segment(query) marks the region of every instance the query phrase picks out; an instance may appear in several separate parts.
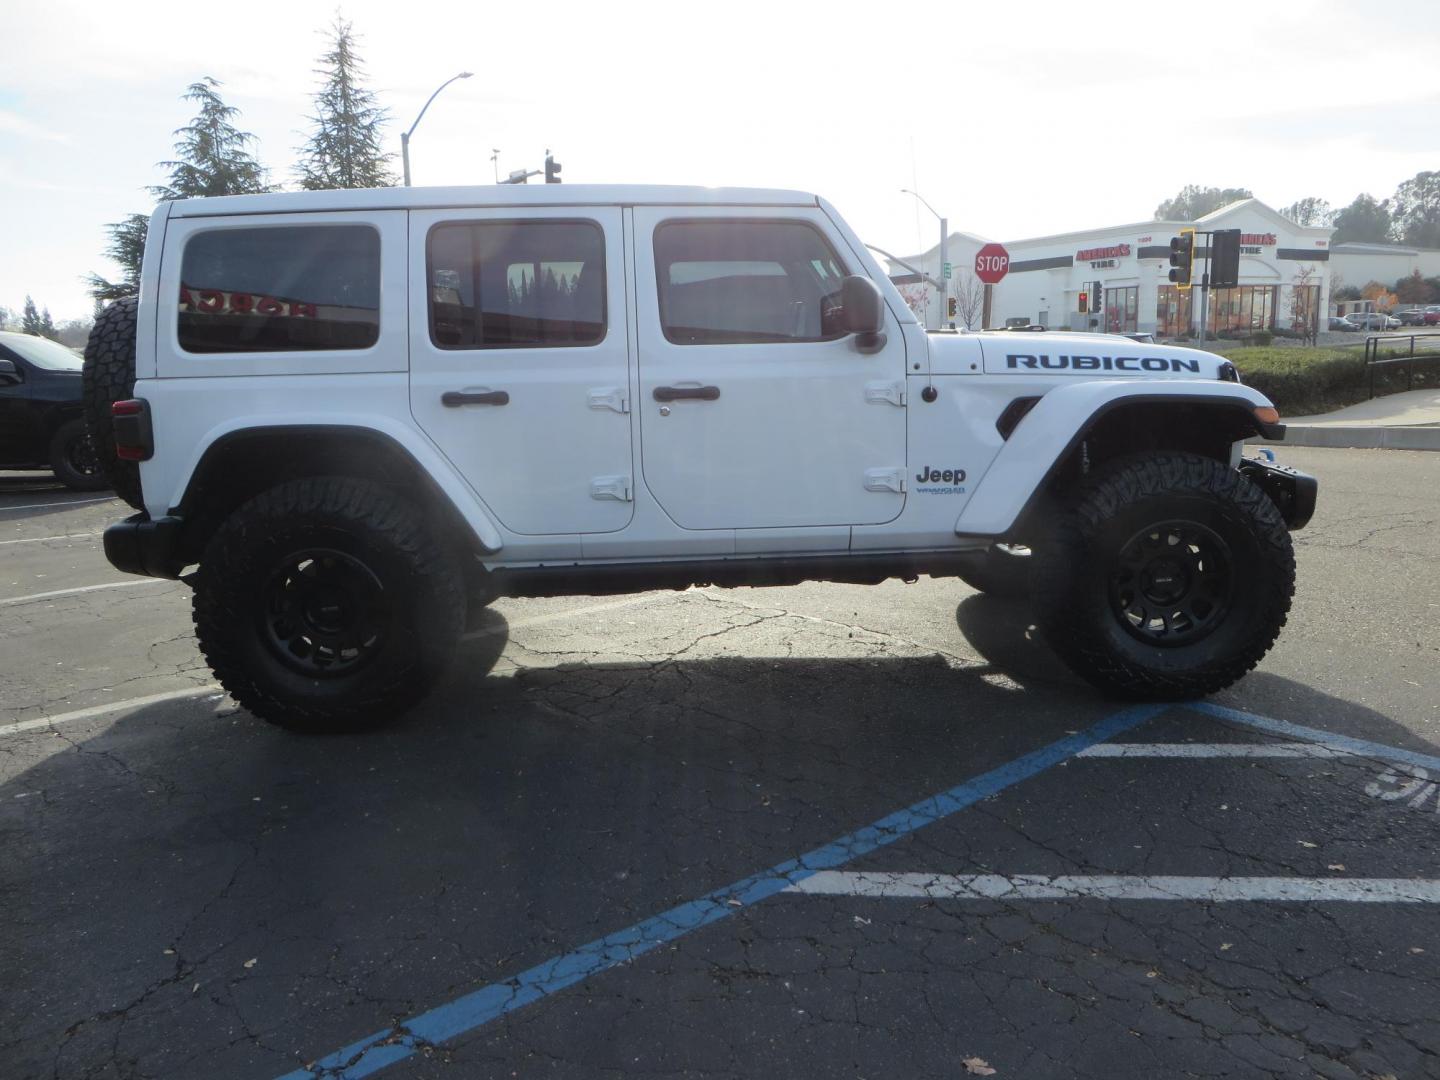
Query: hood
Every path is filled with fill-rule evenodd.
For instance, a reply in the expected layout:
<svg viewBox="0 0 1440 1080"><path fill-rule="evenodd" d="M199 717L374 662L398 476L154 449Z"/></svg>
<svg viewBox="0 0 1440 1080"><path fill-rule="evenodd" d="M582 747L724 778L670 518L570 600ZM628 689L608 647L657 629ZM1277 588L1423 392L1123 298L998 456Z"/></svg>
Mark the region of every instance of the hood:
<svg viewBox="0 0 1440 1080"><path fill-rule="evenodd" d="M1054 332L1025 333L1007 332L973 335L979 341L985 373L1018 376L1064 376L1134 378L1234 379L1234 367L1225 358L1212 353L1176 345L1142 344L1122 335Z"/></svg>

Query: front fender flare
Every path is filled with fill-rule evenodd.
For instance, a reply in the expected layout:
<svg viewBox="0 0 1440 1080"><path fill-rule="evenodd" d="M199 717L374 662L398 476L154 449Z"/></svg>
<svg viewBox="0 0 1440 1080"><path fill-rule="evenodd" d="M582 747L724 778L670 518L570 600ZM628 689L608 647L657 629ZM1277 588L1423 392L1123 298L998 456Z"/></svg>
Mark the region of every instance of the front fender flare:
<svg viewBox="0 0 1440 1080"><path fill-rule="evenodd" d="M1242 411L1260 434L1262 430L1252 410L1273 405L1263 394L1242 384L1204 380L1087 380L1051 389L1028 413L994 459L954 525L957 535L1004 536L1016 523L1054 470L1106 413L1118 407L1135 404L1208 406ZM1271 438L1283 437L1283 426L1273 425L1263 432Z"/></svg>

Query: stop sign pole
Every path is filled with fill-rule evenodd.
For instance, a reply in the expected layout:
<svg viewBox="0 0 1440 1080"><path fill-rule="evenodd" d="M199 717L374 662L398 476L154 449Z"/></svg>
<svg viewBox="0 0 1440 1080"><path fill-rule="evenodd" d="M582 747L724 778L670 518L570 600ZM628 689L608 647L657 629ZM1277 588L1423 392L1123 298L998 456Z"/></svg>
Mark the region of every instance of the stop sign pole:
<svg viewBox="0 0 1440 1080"><path fill-rule="evenodd" d="M982 330L989 329L992 311L993 286L1003 279L1008 272L1010 257L1003 245L996 243L987 243L978 250L975 259L975 274L984 285L982 319Z"/></svg>

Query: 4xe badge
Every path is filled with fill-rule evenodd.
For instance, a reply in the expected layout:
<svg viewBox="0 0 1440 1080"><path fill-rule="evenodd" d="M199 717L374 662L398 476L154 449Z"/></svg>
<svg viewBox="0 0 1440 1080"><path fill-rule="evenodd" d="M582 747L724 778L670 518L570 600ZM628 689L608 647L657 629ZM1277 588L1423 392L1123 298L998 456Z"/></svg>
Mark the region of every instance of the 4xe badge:
<svg viewBox="0 0 1440 1080"><path fill-rule="evenodd" d="M918 484L917 492L927 494L965 494L964 482L967 475L963 468L954 468L942 470L924 465L915 477Z"/></svg>

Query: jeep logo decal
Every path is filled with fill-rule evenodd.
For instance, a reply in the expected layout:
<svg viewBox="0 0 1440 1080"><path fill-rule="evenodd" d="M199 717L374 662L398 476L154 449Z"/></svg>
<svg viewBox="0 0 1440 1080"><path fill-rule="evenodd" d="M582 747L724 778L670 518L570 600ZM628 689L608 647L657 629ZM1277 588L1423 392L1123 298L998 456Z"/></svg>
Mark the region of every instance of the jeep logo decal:
<svg viewBox="0 0 1440 1080"><path fill-rule="evenodd" d="M920 472L916 474L916 481L923 484L930 484L943 483L948 484L965 482L966 476L966 471L960 468L948 469L941 471L925 465Z"/></svg>
<svg viewBox="0 0 1440 1080"><path fill-rule="evenodd" d="M1006 354L1007 369L1098 371L1200 372L1200 361L1195 359L1126 356L1057 355Z"/></svg>

